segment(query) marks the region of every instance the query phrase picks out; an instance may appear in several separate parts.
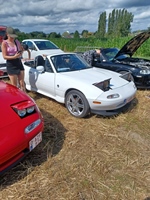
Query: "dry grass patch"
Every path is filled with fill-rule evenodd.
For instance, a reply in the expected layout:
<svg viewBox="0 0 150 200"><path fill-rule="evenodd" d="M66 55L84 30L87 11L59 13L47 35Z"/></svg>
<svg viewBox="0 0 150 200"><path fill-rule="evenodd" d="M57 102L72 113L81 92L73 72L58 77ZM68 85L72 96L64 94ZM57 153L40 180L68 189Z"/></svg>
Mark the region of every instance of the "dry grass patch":
<svg viewBox="0 0 150 200"><path fill-rule="evenodd" d="M43 142L22 162L4 175L0 181L0 199L27 200L108 200L143 200L150 195L150 118L150 91L137 91L137 99L138 103L133 105L128 111L117 116L110 118L92 115L84 119L79 119L72 117L64 106L48 98L38 94L30 92L29 93L36 101L44 117L45 123L45 128L43 134Z"/></svg>

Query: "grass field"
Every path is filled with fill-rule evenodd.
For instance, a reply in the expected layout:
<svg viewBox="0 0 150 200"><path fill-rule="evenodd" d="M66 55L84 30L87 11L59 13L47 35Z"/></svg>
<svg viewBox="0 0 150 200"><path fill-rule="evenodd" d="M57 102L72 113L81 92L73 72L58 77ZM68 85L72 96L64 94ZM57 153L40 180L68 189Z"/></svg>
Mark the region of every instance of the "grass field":
<svg viewBox="0 0 150 200"><path fill-rule="evenodd" d="M115 117L106 117L91 115L83 119L77 119L70 115L64 105L58 103L48 98L38 94L30 92L28 94L34 98L43 115L45 124L42 143L29 154L23 161L0 178L0 200L150 200L150 91L146 90L138 90L135 100L128 110ZM74 51L77 46L122 47L129 38L120 39L102 40L87 39L75 41L77 40L62 39L53 40L62 50L69 51ZM149 51L150 39L138 50L138 55L144 57L149 57Z"/></svg>
<svg viewBox="0 0 150 200"><path fill-rule="evenodd" d="M27 93L35 99L44 117L45 125L43 133L43 142L27 156L25 160L9 171L0 179L0 199L3 200L150 200L150 91L144 90L138 90L135 101L127 111L117 116L109 118L95 115L91 115L83 119L79 119L72 117L64 106L48 98L32 92Z"/></svg>

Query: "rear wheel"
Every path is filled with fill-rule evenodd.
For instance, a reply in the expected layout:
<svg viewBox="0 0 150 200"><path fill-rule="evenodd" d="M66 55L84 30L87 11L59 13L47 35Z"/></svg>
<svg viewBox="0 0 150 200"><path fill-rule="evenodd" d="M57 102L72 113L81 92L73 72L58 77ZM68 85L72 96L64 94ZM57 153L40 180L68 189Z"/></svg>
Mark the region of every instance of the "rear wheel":
<svg viewBox="0 0 150 200"><path fill-rule="evenodd" d="M65 100L65 105L67 109L73 116L78 118L82 118L86 116L87 116L90 111L89 103L88 102L85 96L80 92L76 90L71 90L71 91L67 93Z"/></svg>

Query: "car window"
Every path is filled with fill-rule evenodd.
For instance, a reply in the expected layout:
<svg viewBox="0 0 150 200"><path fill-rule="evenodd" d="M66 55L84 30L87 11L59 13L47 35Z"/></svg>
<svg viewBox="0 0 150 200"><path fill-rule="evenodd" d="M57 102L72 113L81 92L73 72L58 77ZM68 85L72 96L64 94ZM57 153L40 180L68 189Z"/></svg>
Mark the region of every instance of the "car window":
<svg viewBox="0 0 150 200"><path fill-rule="evenodd" d="M109 61L113 60L113 59L117 54L119 50L120 49L114 48L109 48L107 49L103 49L104 52L106 57Z"/></svg>
<svg viewBox="0 0 150 200"><path fill-rule="evenodd" d="M52 67L47 57L45 60L45 71L47 72L51 72L52 74L53 70Z"/></svg>
<svg viewBox="0 0 150 200"><path fill-rule="evenodd" d="M54 49L59 49L56 45L49 41L35 41L35 43L39 49L39 50L43 50Z"/></svg>
<svg viewBox="0 0 150 200"><path fill-rule="evenodd" d="M34 44L30 41L26 41L28 42L22 42L24 43L29 46L27 47L30 49L36 49Z"/></svg>
<svg viewBox="0 0 150 200"><path fill-rule="evenodd" d="M91 68L91 66L86 63L83 59L78 56L76 55L78 54L65 54L61 55L53 56L52 55L51 60L55 68L58 73L61 72L65 72L72 71L81 70L89 68Z"/></svg>

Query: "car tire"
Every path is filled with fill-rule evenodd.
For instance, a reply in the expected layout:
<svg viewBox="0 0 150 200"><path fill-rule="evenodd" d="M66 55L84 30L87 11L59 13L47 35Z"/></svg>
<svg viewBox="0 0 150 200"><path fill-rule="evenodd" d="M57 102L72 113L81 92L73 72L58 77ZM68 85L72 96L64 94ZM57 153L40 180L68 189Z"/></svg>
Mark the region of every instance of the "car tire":
<svg viewBox="0 0 150 200"><path fill-rule="evenodd" d="M134 82L134 78L132 74L130 74L130 80ZM128 72L129 71L121 71L118 73L123 74L124 74Z"/></svg>
<svg viewBox="0 0 150 200"><path fill-rule="evenodd" d="M85 96L80 91L74 90L72 90L68 92L65 98L65 105L70 114L74 116L74 117L81 118L85 117L89 114L90 110L89 104Z"/></svg>

